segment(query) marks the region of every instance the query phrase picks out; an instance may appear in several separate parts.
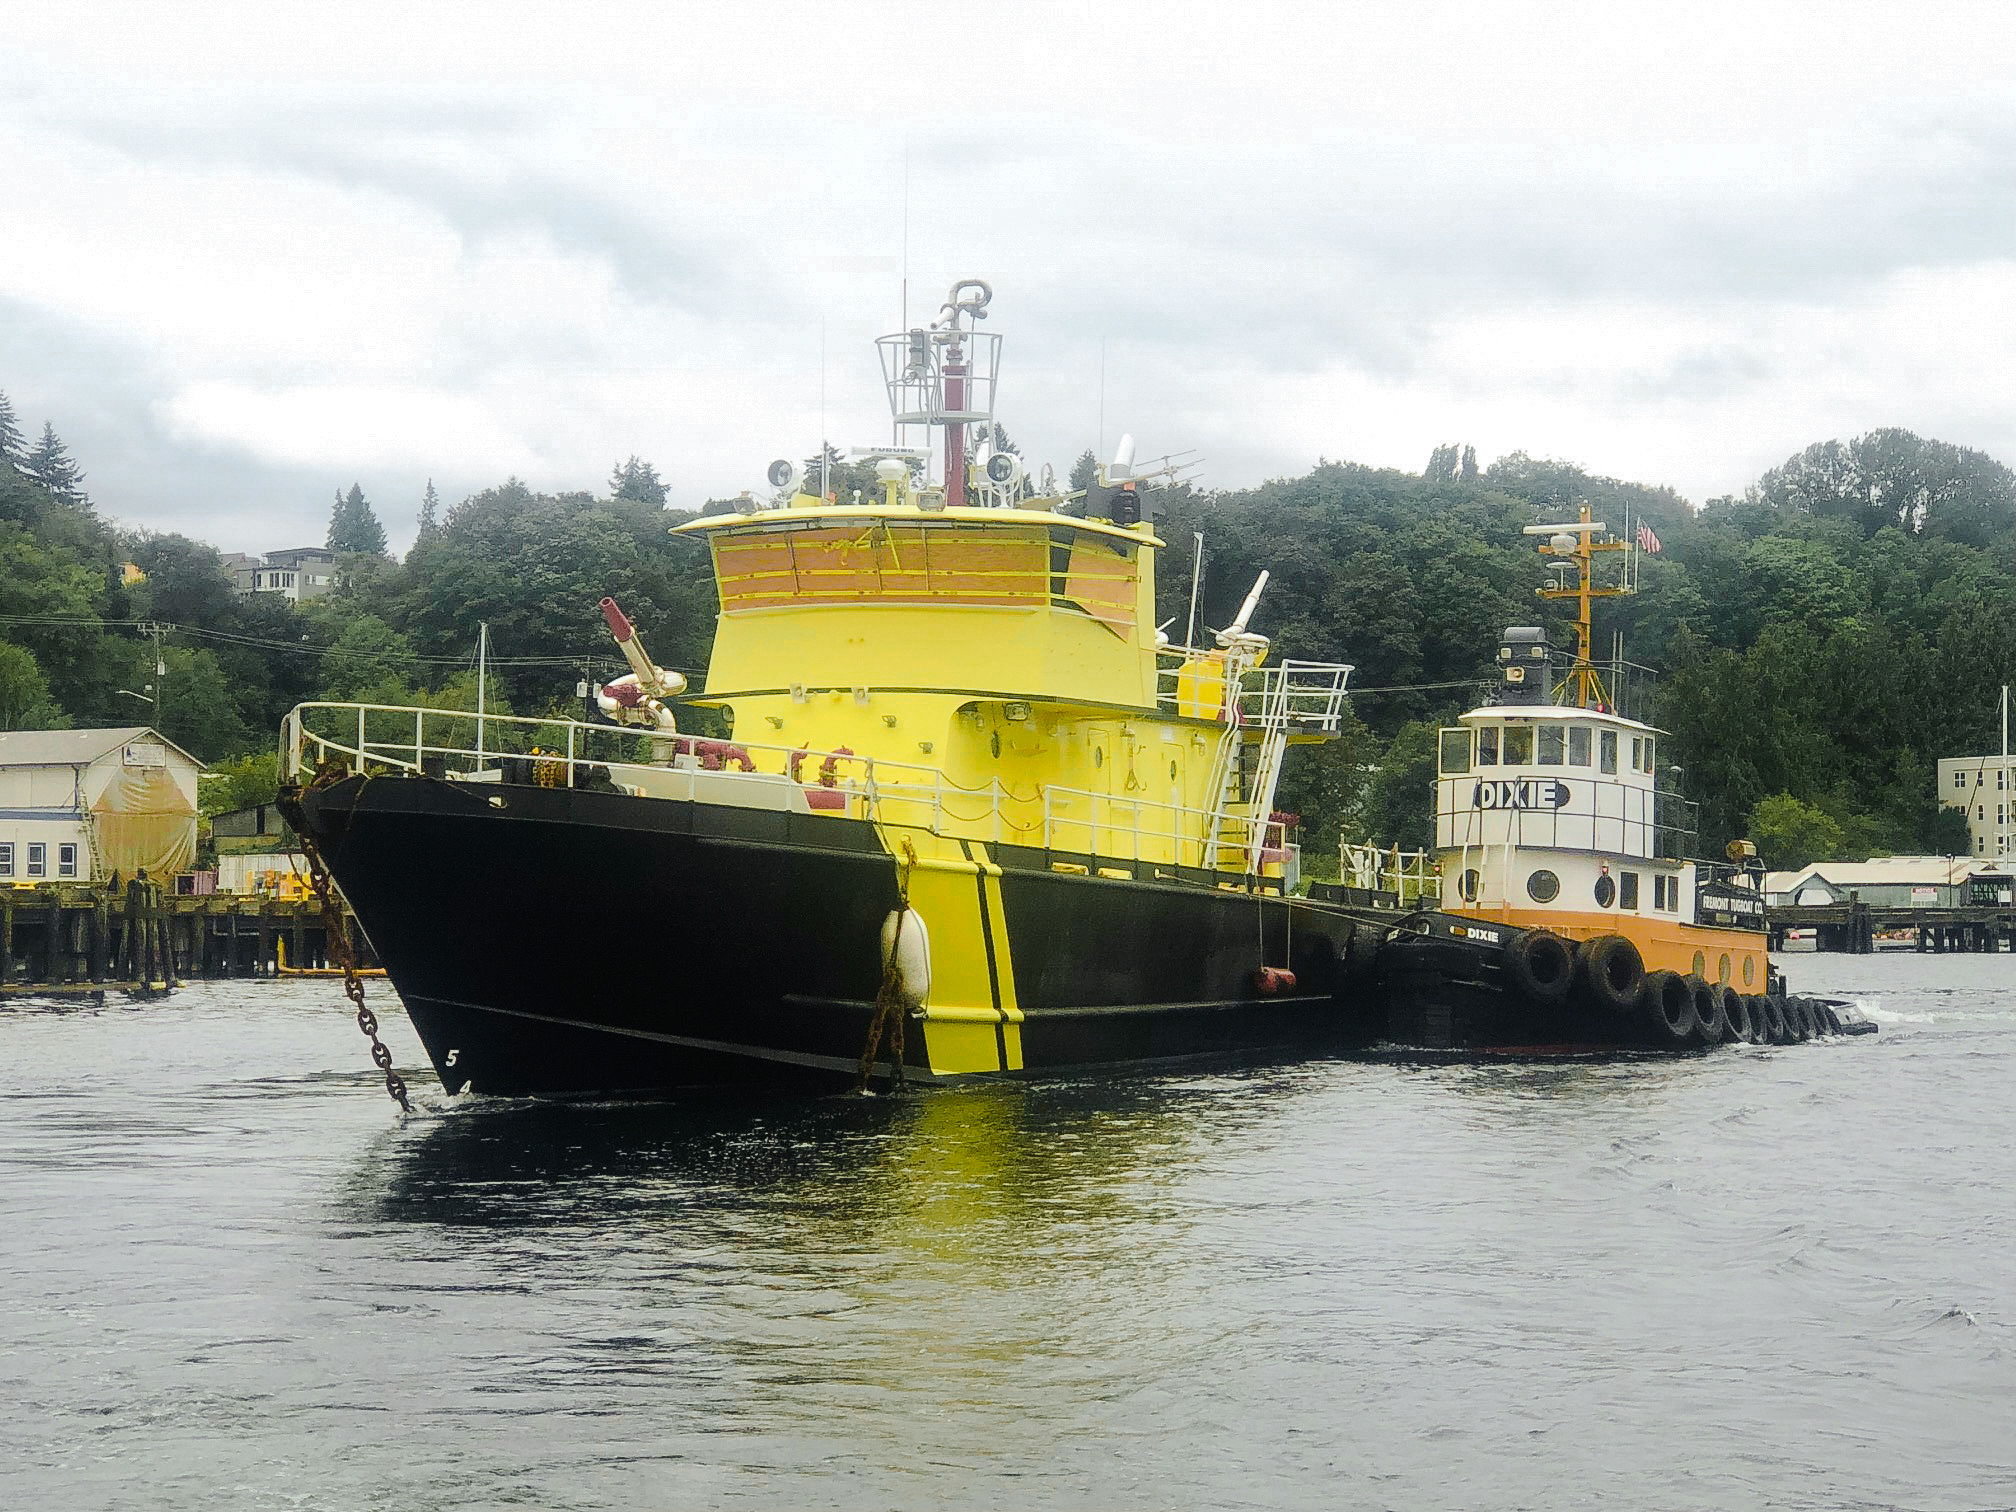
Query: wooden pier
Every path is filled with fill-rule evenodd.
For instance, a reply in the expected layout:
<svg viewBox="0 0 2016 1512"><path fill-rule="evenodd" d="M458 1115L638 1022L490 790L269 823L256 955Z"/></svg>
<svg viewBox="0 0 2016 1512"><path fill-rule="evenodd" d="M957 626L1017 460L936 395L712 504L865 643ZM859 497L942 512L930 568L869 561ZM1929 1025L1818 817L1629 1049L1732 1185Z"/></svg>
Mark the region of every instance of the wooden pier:
<svg viewBox="0 0 2016 1512"><path fill-rule="evenodd" d="M2006 906L1943 907L1925 906L1879 907L1858 900L1837 904L1773 908L1766 913L1772 951L1783 950L1788 930L1814 929L1817 950L1861 955L1877 949L1877 936L1911 933L1916 951L1932 953L1996 952L2016 948L2016 910Z"/></svg>
<svg viewBox="0 0 2016 1512"><path fill-rule="evenodd" d="M168 894L157 884L133 881L116 890L83 883L0 889L0 997L85 995L109 989L148 993L196 978L251 978L283 975L282 962L293 968L328 969L331 965L321 910L314 899L219 894L192 896ZM368 946L346 914L359 961L370 961Z"/></svg>

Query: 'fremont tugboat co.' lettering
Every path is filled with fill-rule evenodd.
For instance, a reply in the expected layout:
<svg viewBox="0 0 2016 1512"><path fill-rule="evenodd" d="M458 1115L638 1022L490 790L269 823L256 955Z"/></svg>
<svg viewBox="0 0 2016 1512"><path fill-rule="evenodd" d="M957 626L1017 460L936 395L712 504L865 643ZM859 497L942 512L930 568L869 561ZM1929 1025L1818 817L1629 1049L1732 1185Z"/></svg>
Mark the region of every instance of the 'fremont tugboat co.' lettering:
<svg viewBox="0 0 2016 1512"><path fill-rule="evenodd" d="M1484 781L1476 784L1473 793L1473 807L1485 809L1558 809L1567 805L1570 798L1570 785L1557 779L1543 778L1527 778L1512 780Z"/></svg>

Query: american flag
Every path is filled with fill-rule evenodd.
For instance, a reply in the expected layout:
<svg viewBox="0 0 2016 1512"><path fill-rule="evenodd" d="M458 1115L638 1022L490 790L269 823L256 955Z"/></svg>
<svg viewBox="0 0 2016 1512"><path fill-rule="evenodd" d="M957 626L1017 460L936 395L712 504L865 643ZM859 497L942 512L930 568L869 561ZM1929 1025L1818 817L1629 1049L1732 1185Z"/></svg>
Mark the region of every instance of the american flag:
<svg viewBox="0 0 2016 1512"><path fill-rule="evenodd" d="M1661 550L1661 542L1649 525L1641 522L1637 528L1636 541L1640 550L1647 554L1658 554Z"/></svg>

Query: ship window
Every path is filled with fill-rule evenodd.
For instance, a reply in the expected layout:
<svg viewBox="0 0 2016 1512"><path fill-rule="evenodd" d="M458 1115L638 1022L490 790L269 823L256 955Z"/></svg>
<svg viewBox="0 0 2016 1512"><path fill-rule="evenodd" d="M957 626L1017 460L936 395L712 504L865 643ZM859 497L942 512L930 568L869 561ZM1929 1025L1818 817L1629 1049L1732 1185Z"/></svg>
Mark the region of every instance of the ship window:
<svg viewBox="0 0 2016 1512"><path fill-rule="evenodd" d="M77 874L78 849L74 843L60 844L58 850L58 876L66 878L74 878Z"/></svg>
<svg viewBox="0 0 2016 1512"><path fill-rule="evenodd" d="M1743 958L1742 971L1743 980L1746 986L1754 985L1755 979L1755 958L1747 955Z"/></svg>
<svg viewBox="0 0 2016 1512"><path fill-rule="evenodd" d="M1591 732L1587 727L1578 726L1568 729L1568 748L1569 764L1577 766L1586 767L1591 764Z"/></svg>
<svg viewBox="0 0 2016 1512"><path fill-rule="evenodd" d="M1703 952L1697 950L1694 954L1691 967L1691 974L1697 978L1703 978L1705 974L1705 956Z"/></svg>
<svg viewBox="0 0 2016 1512"><path fill-rule="evenodd" d="M1551 902L1559 893L1559 879L1552 871L1541 869L1532 873L1527 880L1527 890L1529 895L1535 902L1544 903Z"/></svg>
<svg viewBox="0 0 2016 1512"><path fill-rule="evenodd" d="M30 877L41 877L46 875L46 845L39 843L30 843L27 848L27 866L26 875Z"/></svg>
<svg viewBox="0 0 2016 1512"><path fill-rule="evenodd" d="M1719 957L1717 982L1726 984L1731 980L1732 964L1730 955L1724 953Z"/></svg>
<svg viewBox="0 0 2016 1512"><path fill-rule="evenodd" d="M1503 762L1507 767L1530 764L1532 757L1532 727L1524 725L1509 725L1504 729L1503 748Z"/></svg>
<svg viewBox="0 0 2016 1512"><path fill-rule="evenodd" d="M1619 908L1634 910L1639 909L1639 874L1627 871L1619 874Z"/></svg>
<svg viewBox="0 0 2016 1512"><path fill-rule="evenodd" d="M1497 726L1486 726L1480 728L1477 733L1476 763L1480 766L1496 765L1498 761L1498 738L1499 732Z"/></svg>
<svg viewBox="0 0 2016 1512"><path fill-rule="evenodd" d="M1617 773L1618 739L1615 731L1605 730L1600 733L1599 748L1599 766L1602 773L1613 774Z"/></svg>
<svg viewBox="0 0 2016 1512"><path fill-rule="evenodd" d="M1537 746L1537 764L1557 766L1563 764L1564 750L1564 729L1561 725L1547 724L1539 727Z"/></svg>
<svg viewBox="0 0 2016 1512"><path fill-rule="evenodd" d="M1960 789L1964 789L1966 785L1966 773L1957 771L1953 773L1953 787Z"/></svg>
<svg viewBox="0 0 2016 1512"><path fill-rule="evenodd" d="M12 877L14 869L14 845L9 842L0 844L0 877Z"/></svg>
<svg viewBox="0 0 2016 1512"><path fill-rule="evenodd" d="M1476 868L1463 870L1459 878L1458 887L1459 894L1463 901L1474 902L1478 897L1481 884L1481 874Z"/></svg>
<svg viewBox="0 0 2016 1512"><path fill-rule="evenodd" d="M1644 743L1644 771L1649 774L1655 771L1655 741L1651 738L1645 738Z"/></svg>
<svg viewBox="0 0 2016 1512"><path fill-rule="evenodd" d="M1645 743L1641 737L1633 737L1631 743L1630 767L1635 771L1643 770L1644 765L1643 756L1643 748Z"/></svg>
<svg viewBox="0 0 2016 1512"><path fill-rule="evenodd" d="M1471 749L1470 732L1466 729L1443 729L1440 736L1440 767L1444 774L1466 773L1471 769Z"/></svg>
<svg viewBox="0 0 2016 1512"><path fill-rule="evenodd" d="M1616 902L1617 888L1614 880L1607 872L1599 875L1594 887L1594 898L1600 907L1609 908Z"/></svg>

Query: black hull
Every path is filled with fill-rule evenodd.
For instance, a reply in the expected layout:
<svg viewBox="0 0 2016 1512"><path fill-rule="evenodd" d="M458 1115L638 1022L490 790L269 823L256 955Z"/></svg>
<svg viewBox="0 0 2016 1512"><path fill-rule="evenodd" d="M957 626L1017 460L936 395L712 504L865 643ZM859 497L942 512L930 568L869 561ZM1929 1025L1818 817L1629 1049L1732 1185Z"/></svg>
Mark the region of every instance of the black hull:
<svg viewBox="0 0 2016 1512"><path fill-rule="evenodd" d="M502 1094L645 1093L727 1085L828 1092L855 1084L881 978L879 929L898 902L898 868L868 822L594 792L400 778L351 779L301 795L289 815L316 842L400 994L445 1087ZM1045 862L934 880L948 960L968 929L974 990L958 1024L911 1020L906 1026L905 1077L924 1082L972 1074L1050 1074L1364 1046L1384 1028L1372 985L1346 976L1353 920L1322 904L1173 883L1058 874ZM1262 996L1257 969L1288 964L1298 984L1287 996Z"/></svg>

